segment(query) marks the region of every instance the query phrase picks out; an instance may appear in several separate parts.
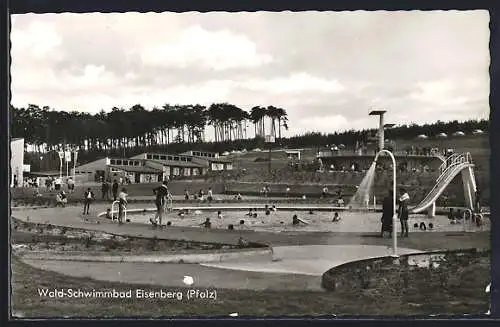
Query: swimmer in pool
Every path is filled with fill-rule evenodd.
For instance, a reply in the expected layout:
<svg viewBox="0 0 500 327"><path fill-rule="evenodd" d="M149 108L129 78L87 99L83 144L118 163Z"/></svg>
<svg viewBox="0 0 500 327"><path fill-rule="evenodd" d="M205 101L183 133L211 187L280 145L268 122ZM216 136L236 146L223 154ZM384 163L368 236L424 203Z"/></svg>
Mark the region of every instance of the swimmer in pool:
<svg viewBox="0 0 500 327"><path fill-rule="evenodd" d="M211 228L211 225L210 218L207 217L205 221L206 222L204 222L199 225L205 228Z"/></svg>

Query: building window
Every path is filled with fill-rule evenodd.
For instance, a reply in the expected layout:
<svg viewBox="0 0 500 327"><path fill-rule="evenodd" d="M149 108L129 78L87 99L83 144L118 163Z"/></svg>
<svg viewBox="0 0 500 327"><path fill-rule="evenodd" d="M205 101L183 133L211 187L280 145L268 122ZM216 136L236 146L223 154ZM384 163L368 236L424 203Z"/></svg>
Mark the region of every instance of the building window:
<svg viewBox="0 0 500 327"><path fill-rule="evenodd" d="M166 156L161 156L161 160L166 160Z"/></svg>
<svg viewBox="0 0 500 327"><path fill-rule="evenodd" d="M180 174L180 168L178 167L173 167L173 175L175 176L179 176Z"/></svg>
<svg viewBox="0 0 500 327"><path fill-rule="evenodd" d="M123 160L123 165L126 166L130 163L129 162L128 160Z"/></svg>
<svg viewBox="0 0 500 327"><path fill-rule="evenodd" d="M134 166L138 166L139 164L139 162L137 161L132 162L134 163Z"/></svg>
<svg viewBox="0 0 500 327"><path fill-rule="evenodd" d="M122 165L122 160L116 160L116 164L118 165Z"/></svg>
<svg viewBox="0 0 500 327"><path fill-rule="evenodd" d="M146 159L152 159L152 155L150 154L146 154Z"/></svg>
<svg viewBox="0 0 500 327"><path fill-rule="evenodd" d="M187 159L188 162L192 162L192 158L190 157L188 158Z"/></svg>
<svg viewBox="0 0 500 327"><path fill-rule="evenodd" d="M174 162L175 161L179 161L179 157L173 157Z"/></svg>
<svg viewBox="0 0 500 327"><path fill-rule="evenodd" d="M172 156L167 156L167 160L172 160Z"/></svg>
<svg viewBox="0 0 500 327"><path fill-rule="evenodd" d="M111 158L110 162L113 166L114 165L116 164L116 160L112 159Z"/></svg>

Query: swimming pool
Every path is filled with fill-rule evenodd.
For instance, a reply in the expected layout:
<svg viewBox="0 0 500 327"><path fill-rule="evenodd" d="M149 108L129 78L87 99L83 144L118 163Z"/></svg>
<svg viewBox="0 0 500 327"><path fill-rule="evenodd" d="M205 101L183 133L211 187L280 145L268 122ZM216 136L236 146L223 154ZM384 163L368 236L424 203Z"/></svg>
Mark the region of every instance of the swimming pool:
<svg viewBox="0 0 500 327"><path fill-rule="evenodd" d="M228 229L229 225L233 225L234 230L249 230L275 232L379 232L381 225L381 213L375 212L362 212L338 211L341 220L337 222L332 222L334 211L314 211L310 212L301 210L282 210L272 211L267 215L262 207L257 212L257 217L248 217L248 211L235 208L230 208L225 210L221 210L222 218L218 218L218 209L194 209L181 216L177 210L168 213L163 218L163 224L170 222L171 226L186 227L199 227L209 217L212 229ZM446 216L436 216L432 218L422 215L412 215L408 221L410 232L460 232L464 231L464 225L460 224L451 224ZM148 208L138 212L129 212L127 218L133 223L150 224L150 220L156 214ZM467 222L465 226L466 231L474 231L489 230L489 219L485 219L485 223L482 228L472 227ZM292 219L294 215L306 222L307 224L292 225ZM418 227L414 227L414 223L420 225L423 221L428 229L422 230ZM434 225L431 231L428 227L430 222ZM397 226L399 231L401 226Z"/></svg>

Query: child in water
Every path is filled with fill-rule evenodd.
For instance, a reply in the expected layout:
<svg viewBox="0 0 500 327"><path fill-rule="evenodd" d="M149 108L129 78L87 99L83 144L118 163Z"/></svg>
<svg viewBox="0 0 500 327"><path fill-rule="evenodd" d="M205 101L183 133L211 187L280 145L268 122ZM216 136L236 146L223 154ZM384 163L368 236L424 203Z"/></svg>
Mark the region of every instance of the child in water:
<svg viewBox="0 0 500 327"><path fill-rule="evenodd" d="M211 225L210 218L207 217L205 221L206 222L204 222L199 225L205 228L211 228Z"/></svg>

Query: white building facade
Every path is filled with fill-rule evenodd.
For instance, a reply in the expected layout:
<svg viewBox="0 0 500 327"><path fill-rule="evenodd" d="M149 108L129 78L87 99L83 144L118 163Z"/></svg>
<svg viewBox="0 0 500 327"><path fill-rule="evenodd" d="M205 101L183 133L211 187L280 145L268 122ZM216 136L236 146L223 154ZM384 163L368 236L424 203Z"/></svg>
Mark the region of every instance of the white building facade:
<svg viewBox="0 0 500 327"><path fill-rule="evenodd" d="M23 174L25 169L24 160L24 138L15 138L11 140L10 149L11 147L11 153L10 166L11 172L10 187L14 187L14 181L17 180L17 185L22 187L23 183Z"/></svg>

